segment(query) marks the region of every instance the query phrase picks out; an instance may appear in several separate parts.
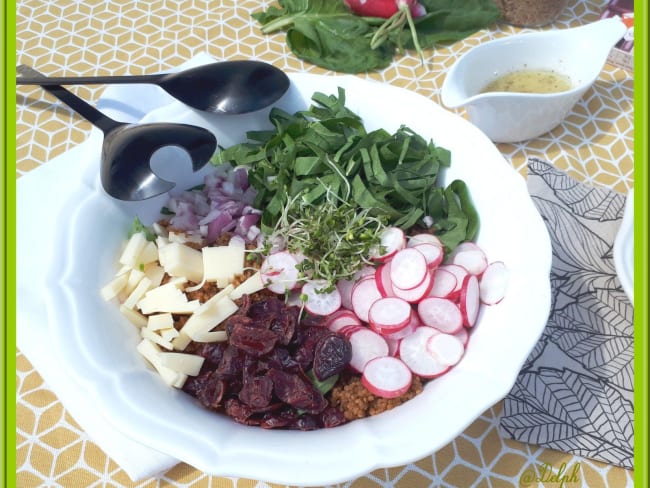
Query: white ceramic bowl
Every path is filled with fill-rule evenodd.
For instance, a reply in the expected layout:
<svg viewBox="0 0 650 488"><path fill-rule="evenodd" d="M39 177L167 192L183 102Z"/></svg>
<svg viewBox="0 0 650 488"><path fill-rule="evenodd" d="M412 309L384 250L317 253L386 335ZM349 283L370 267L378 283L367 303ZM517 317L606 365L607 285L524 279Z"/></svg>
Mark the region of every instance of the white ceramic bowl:
<svg viewBox="0 0 650 488"><path fill-rule="evenodd" d="M597 78L613 45L622 37L626 29L620 19L610 18L576 28L525 33L501 38L475 46L456 61L445 78L441 92L442 103L449 108L465 107L470 121L495 142L517 142L537 137L553 129L566 117L570 110ZM535 70L552 71L569 77L572 83L572 89L560 93L540 94L496 92L480 93L483 88L499 77L520 70Z"/></svg>
<svg viewBox="0 0 650 488"><path fill-rule="evenodd" d="M524 179L512 169L486 137L472 125L413 92L357 78L293 74L291 90L278 104L290 112L307 106L314 91L336 94L338 86L345 87L349 107L364 117L367 127L394 130L403 123L452 152L452 165L444 179L462 178L468 183L482 220L479 242L492 260L504 260L512 271L508 296L497 306L483 308L464 358L450 373L429 383L421 395L392 411L334 428L309 432L273 431L239 425L227 417L206 410L186 394L165 386L135 350L139 332L122 317L115 304L102 301L98 291L114 274L119 248L135 215L150 223L164 201L164 197L142 202L118 202L104 195L97 177L101 138L96 131L92 136L97 139L96 159L90 163L60 214L57 234L52 237L55 258L47 271L46 301L54 347L65 367L93 399L98 411L125 435L214 475L243 477L296 485L322 485L351 479L380 467L402 465L426 456L450 442L484 411L508 394L522 365L545 327L550 305L551 246L546 227L528 195ZM244 139L244 130L267 127L267 111L236 117L208 116L174 104L144 117L147 121L162 120L201 124L213 130L224 147ZM199 182L200 175L189 175L189 163L168 160L177 177L183 172L184 186ZM176 159L179 155L163 154L161 159Z"/></svg>

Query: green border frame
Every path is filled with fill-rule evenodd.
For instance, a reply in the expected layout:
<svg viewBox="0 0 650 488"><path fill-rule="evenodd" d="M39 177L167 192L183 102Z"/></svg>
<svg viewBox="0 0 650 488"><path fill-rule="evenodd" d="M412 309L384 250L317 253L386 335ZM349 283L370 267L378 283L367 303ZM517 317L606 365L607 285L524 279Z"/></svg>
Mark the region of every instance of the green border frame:
<svg viewBox="0 0 650 488"><path fill-rule="evenodd" d="M2 18L2 79L0 83L2 87L2 139L3 171L1 177L1 199L2 239L1 243L2 255L2 282L0 286L2 297L2 340L3 351L2 372L3 394L2 403L3 421L2 425L3 443L0 485L8 487L16 486L16 439L15 435L16 425L16 388L15 377L16 341L15 326L16 322L15 259L16 253L15 228L16 185L15 166L16 155L15 146L15 111L9 109L10 102L15 99L15 38L16 24L15 1L5 1L0 14Z"/></svg>
<svg viewBox="0 0 650 488"><path fill-rule="evenodd" d="M12 487L16 485L15 472L16 461L15 442L16 410L15 357L16 291L15 246L16 223L15 212L16 201L15 152L15 112L9 110L10 102L15 99L15 45L16 23L15 2L5 1L0 10L2 37L2 75L0 79L2 112L0 123L2 138L0 145L2 149L4 171L0 172L0 214L2 234L0 245L2 280L0 284L2 323L2 391L2 432L4 441L2 452L0 486ZM635 139L634 143L635 163L635 310L635 464L634 472L635 485L641 487L650 486L647 467L649 447L648 442L648 310L647 306L648 292L648 155L648 10L647 2L637 2L635 4L635 92L634 109Z"/></svg>
<svg viewBox="0 0 650 488"><path fill-rule="evenodd" d="M634 357L635 381L635 405L634 436L635 467L634 472L635 486L644 487L650 486L648 473L648 372L648 207L648 94L648 2L635 1L635 71L634 128L635 188L634 197L635 231L634 236L635 264L634 268L635 278L634 292L635 298L635 353Z"/></svg>

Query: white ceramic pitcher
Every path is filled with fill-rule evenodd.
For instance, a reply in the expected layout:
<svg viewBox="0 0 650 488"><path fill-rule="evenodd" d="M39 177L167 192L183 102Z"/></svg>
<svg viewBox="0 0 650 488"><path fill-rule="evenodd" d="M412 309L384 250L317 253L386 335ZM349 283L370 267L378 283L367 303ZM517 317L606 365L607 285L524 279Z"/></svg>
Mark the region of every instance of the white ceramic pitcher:
<svg viewBox="0 0 650 488"><path fill-rule="evenodd" d="M626 28L620 18L609 18L579 27L520 34L494 40L476 46L459 58L448 73L442 87L441 96L443 104L449 108L464 107L471 122L484 132L493 142L517 142L537 137L556 127L597 78L604 65L610 50L624 35ZM552 71L569 77L572 86L568 91L544 94L530 93L495 92L480 93L482 89L496 79L508 73L522 70L535 70Z"/></svg>

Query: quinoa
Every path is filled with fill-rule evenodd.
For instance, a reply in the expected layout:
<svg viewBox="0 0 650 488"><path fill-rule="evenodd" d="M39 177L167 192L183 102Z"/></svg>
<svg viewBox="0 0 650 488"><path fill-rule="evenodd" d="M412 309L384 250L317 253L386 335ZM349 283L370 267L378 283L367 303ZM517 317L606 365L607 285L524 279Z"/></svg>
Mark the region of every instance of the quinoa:
<svg viewBox="0 0 650 488"><path fill-rule="evenodd" d="M548 24L554 21L567 6L569 0L495 0L495 3L500 10L504 21L517 26L538 27Z"/></svg>
<svg viewBox="0 0 650 488"><path fill-rule="evenodd" d="M347 421L373 416L396 407L415 397L423 391L423 382L419 377L414 376L409 390L404 394L396 398L389 399L380 397L373 394L364 387L359 376L349 374L340 378L336 385L332 390L330 400L331 405L340 409L343 413Z"/></svg>

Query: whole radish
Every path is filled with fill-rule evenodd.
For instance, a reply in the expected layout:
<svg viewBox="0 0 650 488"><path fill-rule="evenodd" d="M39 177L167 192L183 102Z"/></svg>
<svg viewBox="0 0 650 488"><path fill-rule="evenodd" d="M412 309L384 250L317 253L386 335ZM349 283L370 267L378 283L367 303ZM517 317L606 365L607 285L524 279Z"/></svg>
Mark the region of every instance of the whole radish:
<svg viewBox="0 0 650 488"><path fill-rule="evenodd" d="M402 5L408 6L413 17L416 18L422 16L425 12L424 7L415 0L344 0L347 6L356 14L361 16L389 18L398 12Z"/></svg>
<svg viewBox="0 0 650 488"><path fill-rule="evenodd" d="M387 19L379 28L371 40L370 45L373 49L378 47L386 41L391 31L402 29L404 24L408 23L414 46L419 55L420 59L424 64L423 54L418 39L413 19L425 15L427 10L416 0L344 0L345 4L349 7L354 14L367 17L377 17Z"/></svg>

